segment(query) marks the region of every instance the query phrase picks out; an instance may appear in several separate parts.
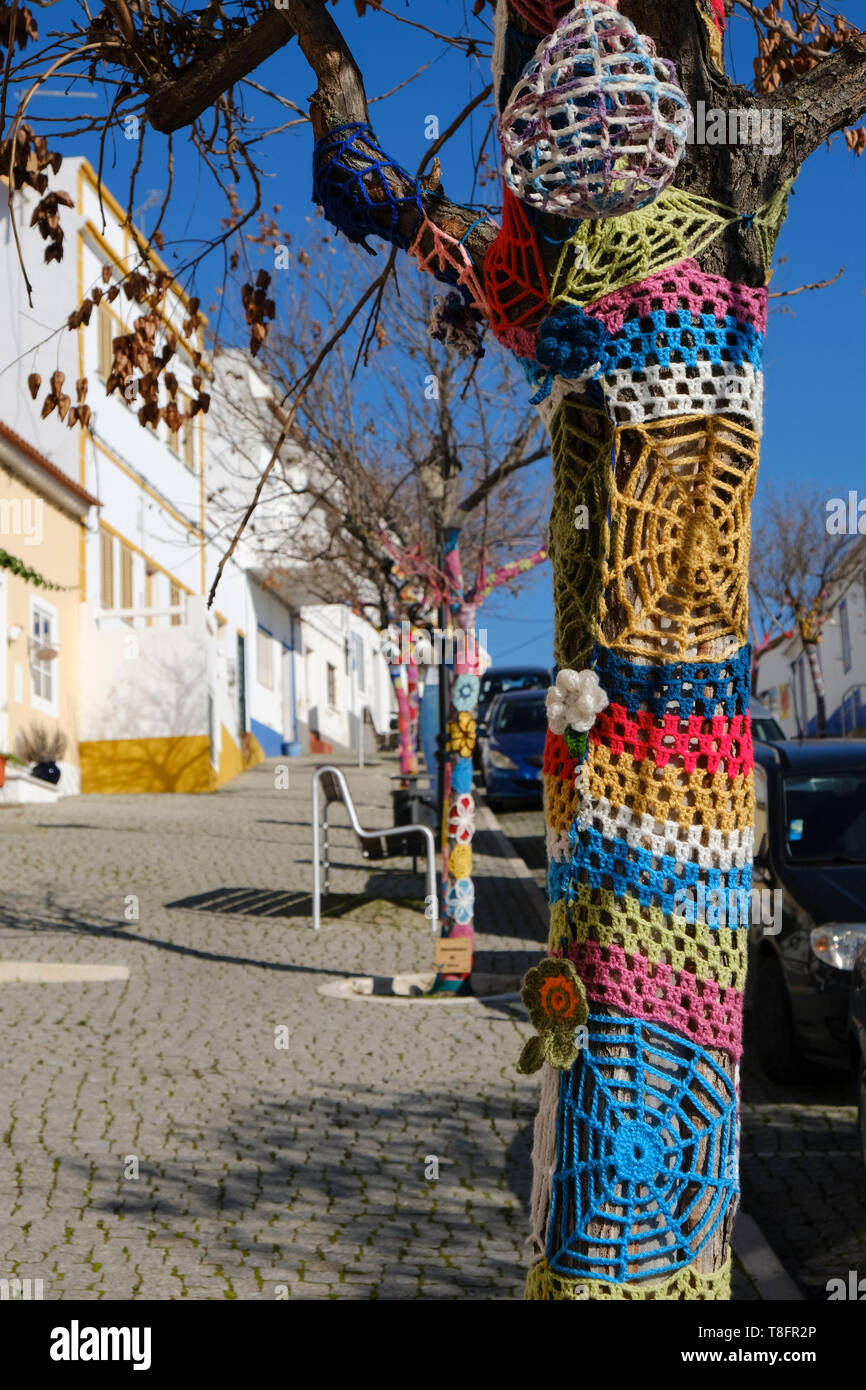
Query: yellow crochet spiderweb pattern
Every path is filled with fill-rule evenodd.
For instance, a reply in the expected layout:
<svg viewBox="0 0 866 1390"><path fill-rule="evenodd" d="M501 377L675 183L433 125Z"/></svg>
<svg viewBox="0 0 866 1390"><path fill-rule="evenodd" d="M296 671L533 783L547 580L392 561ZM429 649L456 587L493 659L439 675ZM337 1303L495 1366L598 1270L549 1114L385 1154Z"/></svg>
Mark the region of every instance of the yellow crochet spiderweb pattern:
<svg viewBox="0 0 866 1390"><path fill-rule="evenodd" d="M552 1301L593 1301L606 1300L629 1301L655 1301L678 1300L722 1301L730 1299L731 1260L729 1256L722 1268L714 1273L703 1274L691 1267L679 1270L665 1279L636 1283L614 1284L596 1280L567 1278L552 1271L544 1260L538 1263L529 1270L525 1296L527 1300Z"/></svg>
<svg viewBox="0 0 866 1390"><path fill-rule="evenodd" d="M612 488L610 545L602 570L599 636L627 656L669 661L698 659L710 650L717 661L746 644L750 504L755 488L760 440L754 432L723 416L682 417L621 427L616 431L616 463ZM615 635L605 636L605 618L612 616Z"/></svg>
<svg viewBox="0 0 866 1390"><path fill-rule="evenodd" d="M667 189L647 207L623 216L585 220L563 247L552 282L551 302L583 307L626 285L634 284L686 258L695 257L737 221L746 224L758 237L765 276L769 280L772 253L786 210L792 180L783 186L765 207L746 217L726 206L679 189Z"/></svg>

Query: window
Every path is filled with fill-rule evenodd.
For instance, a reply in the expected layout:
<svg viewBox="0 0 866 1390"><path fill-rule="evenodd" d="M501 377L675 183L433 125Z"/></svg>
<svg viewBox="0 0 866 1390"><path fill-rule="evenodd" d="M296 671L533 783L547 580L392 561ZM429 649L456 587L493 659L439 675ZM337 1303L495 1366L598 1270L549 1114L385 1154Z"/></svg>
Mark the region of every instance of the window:
<svg viewBox="0 0 866 1390"><path fill-rule="evenodd" d="M145 607L149 609L157 607L156 596L157 574L156 570L148 563L145 569ZM152 617L148 616L146 620L146 626L152 627L154 621Z"/></svg>
<svg viewBox="0 0 866 1390"><path fill-rule="evenodd" d="M334 709L336 706L336 667L328 662L327 667L327 695L328 705Z"/></svg>
<svg viewBox="0 0 866 1390"><path fill-rule="evenodd" d="M839 618L842 654L843 669L846 673L851 670L852 658L851 642L847 599L843 599L839 605Z"/></svg>
<svg viewBox="0 0 866 1390"><path fill-rule="evenodd" d="M132 609L133 605L133 554L128 546L121 542L120 549L120 607L125 610Z"/></svg>
<svg viewBox="0 0 866 1390"><path fill-rule="evenodd" d="M56 610L46 604L31 601L31 629L32 641L30 667L31 671L31 704L49 713L56 713L58 705L56 671L56 633L57 623Z"/></svg>
<svg viewBox="0 0 866 1390"><path fill-rule="evenodd" d="M183 452L183 460L185 464L191 471L195 472L196 465L195 452L195 431L196 425L194 419L186 418L182 426ZM189 411L191 403L187 397L181 397L181 407L184 412Z"/></svg>
<svg viewBox="0 0 866 1390"><path fill-rule="evenodd" d="M271 636L265 629L258 627L257 632L257 677L259 684L268 689L273 690L273 657L272 652L273 644Z"/></svg>
<svg viewBox="0 0 866 1390"><path fill-rule="evenodd" d="M106 609L111 609L114 605L114 539L109 533L103 530L100 537L101 555L101 606Z"/></svg>
<svg viewBox="0 0 866 1390"><path fill-rule="evenodd" d="M98 357L98 374L105 380L110 373L114 355L112 345L112 340L115 335L114 322L112 315L104 304L99 304L97 311Z"/></svg>
<svg viewBox="0 0 866 1390"><path fill-rule="evenodd" d="M181 603L181 592L179 587L173 580L170 584L169 604L173 608L180 607ZM181 625L181 614L177 613L173 613L170 619L171 626L177 626Z"/></svg>

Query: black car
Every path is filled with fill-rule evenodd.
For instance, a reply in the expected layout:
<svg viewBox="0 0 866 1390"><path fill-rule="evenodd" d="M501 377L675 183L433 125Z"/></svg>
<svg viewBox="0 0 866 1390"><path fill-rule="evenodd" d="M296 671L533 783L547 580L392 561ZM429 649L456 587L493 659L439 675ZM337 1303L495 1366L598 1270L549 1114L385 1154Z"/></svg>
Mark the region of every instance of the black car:
<svg viewBox="0 0 866 1390"><path fill-rule="evenodd" d="M851 1002L851 1031L856 1045L858 1066L858 1116L861 1147L864 1164L866 1164L866 946L859 953L855 961L853 972Z"/></svg>
<svg viewBox="0 0 866 1390"><path fill-rule="evenodd" d="M750 966L745 1000L757 1052L764 1069L773 1081L790 1082L803 1079L805 1061L837 1068L849 1068L856 1056L849 1017L853 962L866 942L866 745L856 740L814 740L755 745L755 889L770 891L763 922L753 908L749 936Z"/></svg>

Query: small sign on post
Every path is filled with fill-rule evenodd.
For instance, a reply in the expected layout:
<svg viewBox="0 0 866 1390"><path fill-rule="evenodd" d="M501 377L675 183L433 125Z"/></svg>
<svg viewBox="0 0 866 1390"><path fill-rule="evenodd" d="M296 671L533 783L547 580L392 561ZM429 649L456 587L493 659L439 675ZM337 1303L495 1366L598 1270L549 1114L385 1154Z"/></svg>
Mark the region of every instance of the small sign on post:
<svg viewBox="0 0 866 1390"><path fill-rule="evenodd" d="M446 971L458 974L470 974L472 966L472 944L470 939L466 937L453 938L441 937L435 942L434 965L441 971Z"/></svg>

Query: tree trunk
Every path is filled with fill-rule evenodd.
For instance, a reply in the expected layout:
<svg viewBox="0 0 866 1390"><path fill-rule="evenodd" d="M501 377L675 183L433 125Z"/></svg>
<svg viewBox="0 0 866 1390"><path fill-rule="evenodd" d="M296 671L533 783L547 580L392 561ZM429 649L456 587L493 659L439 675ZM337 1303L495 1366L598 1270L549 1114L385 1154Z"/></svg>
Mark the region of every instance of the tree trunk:
<svg viewBox="0 0 866 1390"><path fill-rule="evenodd" d="M815 641L806 641L804 645L816 699L816 728L817 736L822 738L826 736L826 704L825 691L819 656L818 645Z"/></svg>

